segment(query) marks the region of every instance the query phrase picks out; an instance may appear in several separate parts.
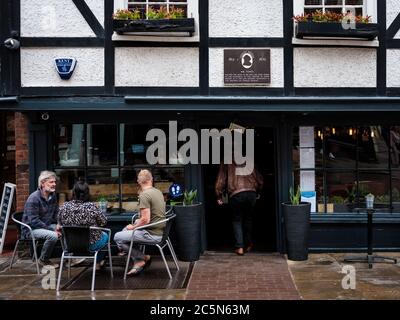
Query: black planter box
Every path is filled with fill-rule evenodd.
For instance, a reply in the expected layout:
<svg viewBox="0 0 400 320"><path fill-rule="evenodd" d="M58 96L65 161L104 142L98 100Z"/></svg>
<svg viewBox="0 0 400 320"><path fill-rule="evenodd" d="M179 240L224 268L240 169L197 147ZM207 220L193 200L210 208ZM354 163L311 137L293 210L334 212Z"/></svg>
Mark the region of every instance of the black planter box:
<svg viewBox="0 0 400 320"><path fill-rule="evenodd" d="M188 205L174 205L174 213L176 214L174 230L176 234L178 243L177 250L178 259L182 261L190 261L190 262L199 260L202 246L201 241L202 206L199 202L198 204Z"/></svg>
<svg viewBox="0 0 400 320"><path fill-rule="evenodd" d="M306 202L302 202L298 205L292 205L289 203L282 203L283 210L285 231L286 235L287 253L289 260L298 261L303 261L308 259L308 241L310 225L310 218L311 204Z"/></svg>
<svg viewBox="0 0 400 320"><path fill-rule="evenodd" d="M119 34L123 34L129 32L158 32L156 33L163 32L187 32L191 37L195 30L194 23L194 18L189 18L185 19L166 19L148 20L144 19L130 20L121 20L113 19L113 30Z"/></svg>
<svg viewBox="0 0 400 320"><path fill-rule="evenodd" d="M378 35L378 24L372 23L356 23L356 29L344 29L341 23L331 22L298 22L295 27L296 33L296 38L311 37L315 37L356 38L370 40L374 40Z"/></svg>

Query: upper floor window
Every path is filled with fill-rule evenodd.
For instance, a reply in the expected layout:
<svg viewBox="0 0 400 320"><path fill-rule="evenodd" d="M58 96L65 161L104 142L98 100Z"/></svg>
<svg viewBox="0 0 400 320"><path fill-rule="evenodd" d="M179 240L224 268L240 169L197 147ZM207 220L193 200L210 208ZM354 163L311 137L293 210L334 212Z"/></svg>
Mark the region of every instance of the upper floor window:
<svg viewBox="0 0 400 320"><path fill-rule="evenodd" d="M324 13L328 12L337 13L346 13L350 10L354 10L356 16L361 15L365 15L366 11L365 6L365 0L304 0L304 14L309 14L317 11L318 9Z"/></svg>
<svg viewBox="0 0 400 320"><path fill-rule="evenodd" d="M183 18L188 18L188 5L187 0L178 0L174 1L166 0L139 0L135 1L128 1L128 9L134 11L138 11L142 19L150 18L151 20L153 14L159 14L163 19L163 15L168 16L170 14L177 14Z"/></svg>

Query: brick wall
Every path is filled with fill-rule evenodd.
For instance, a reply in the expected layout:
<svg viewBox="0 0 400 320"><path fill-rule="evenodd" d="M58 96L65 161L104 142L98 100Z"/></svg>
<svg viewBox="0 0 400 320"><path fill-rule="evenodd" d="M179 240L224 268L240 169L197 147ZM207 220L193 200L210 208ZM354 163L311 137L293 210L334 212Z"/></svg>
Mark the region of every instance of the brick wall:
<svg viewBox="0 0 400 320"><path fill-rule="evenodd" d="M28 127L28 119L24 114L20 113L15 113L15 137L16 151L15 155L16 169L16 183L17 187L16 198L16 210L18 211L23 210L25 201L29 195L29 145L28 140L29 136Z"/></svg>

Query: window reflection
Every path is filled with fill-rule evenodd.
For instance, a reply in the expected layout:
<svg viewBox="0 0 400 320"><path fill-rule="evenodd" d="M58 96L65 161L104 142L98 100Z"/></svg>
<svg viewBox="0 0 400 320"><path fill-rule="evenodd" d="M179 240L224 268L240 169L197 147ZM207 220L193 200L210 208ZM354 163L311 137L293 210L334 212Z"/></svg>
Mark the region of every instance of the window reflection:
<svg viewBox="0 0 400 320"><path fill-rule="evenodd" d="M117 125L92 124L87 124L87 162L89 166L113 165L117 165Z"/></svg>
<svg viewBox="0 0 400 320"><path fill-rule="evenodd" d="M85 175L84 170L58 169L54 171L58 175L59 180L57 184L57 188L59 203L60 205L64 203L65 201L69 201L72 200L72 193L71 191L74 185L78 180L80 177L84 177Z"/></svg>
<svg viewBox="0 0 400 320"><path fill-rule="evenodd" d="M55 148L55 165L58 166L70 167L71 166L79 166L84 165L84 124L71 124L69 125L61 124L56 127Z"/></svg>
<svg viewBox="0 0 400 320"><path fill-rule="evenodd" d="M89 185L91 197L91 201L98 202L103 201L107 201L107 213L120 213L119 204L119 168L111 168L104 170L89 170L87 176L87 182Z"/></svg>

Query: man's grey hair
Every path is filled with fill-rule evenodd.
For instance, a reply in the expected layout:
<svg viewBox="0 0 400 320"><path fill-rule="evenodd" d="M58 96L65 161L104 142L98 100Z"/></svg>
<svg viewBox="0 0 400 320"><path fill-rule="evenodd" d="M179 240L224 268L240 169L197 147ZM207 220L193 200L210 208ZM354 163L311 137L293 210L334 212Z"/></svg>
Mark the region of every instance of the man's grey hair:
<svg viewBox="0 0 400 320"><path fill-rule="evenodd" d="M55 178L57 181L57 176L55 172L45 170L40 173L38 180L38 186L41 187L42 182L43 182L51 178Z"/></svg>

